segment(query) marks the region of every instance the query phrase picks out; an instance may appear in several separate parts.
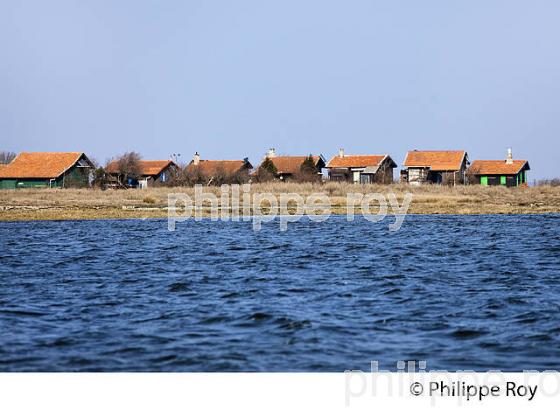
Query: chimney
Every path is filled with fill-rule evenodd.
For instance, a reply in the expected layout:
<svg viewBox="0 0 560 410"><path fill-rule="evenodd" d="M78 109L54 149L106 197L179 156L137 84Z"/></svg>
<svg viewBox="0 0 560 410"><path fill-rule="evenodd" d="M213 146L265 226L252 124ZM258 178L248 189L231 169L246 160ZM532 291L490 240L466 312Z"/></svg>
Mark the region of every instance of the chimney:
<svg viewBox="0 0 560 410"><path fill-rule="evenodd" d="M512 149L508 147L507 154L506 164L513 164L513 162Z"/></svg>
<svg viewBox="0 0 560 410"><path fill-rule="evenodd" d="M275 148L270 148L267 153L266 157L269 158L274 158L276 156L275 152Z"/></svg>
<svg viewBox="0 0 560 410"><path fill-rule="evenodd" d="M193 159L193 163L194 165L198 165L200 161L200 156L198 152L195 152Z"/></svg>
<svg viewBox="0 0 560 410"><path fill-rule="evenodd" d="M344 148L339 148L339 157L342 158L344 157Z"/></svg>

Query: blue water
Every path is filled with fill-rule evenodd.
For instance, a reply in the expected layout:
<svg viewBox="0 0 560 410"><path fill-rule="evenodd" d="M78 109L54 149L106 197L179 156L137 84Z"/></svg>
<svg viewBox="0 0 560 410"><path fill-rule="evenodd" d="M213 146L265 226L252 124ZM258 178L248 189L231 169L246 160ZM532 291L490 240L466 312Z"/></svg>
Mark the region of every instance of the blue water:
<svg viewBox="0 0 560 410"><path fill-rule="evenodd" d="M322 223L300 222L290 224L287 232L280 232L276 223L264 224L262 232L253 232L251 223L235 222L189 221L178 224L176 232L168 232L165 220L0 223L0 371L341 371L349 369L369 370L370 361L378 361L381 368L395 370L398 360L426 360L428 369L516 370L560 368L560 215L536 216L408 216L400 232L389 233L387 224L333 217Z"/></svg>

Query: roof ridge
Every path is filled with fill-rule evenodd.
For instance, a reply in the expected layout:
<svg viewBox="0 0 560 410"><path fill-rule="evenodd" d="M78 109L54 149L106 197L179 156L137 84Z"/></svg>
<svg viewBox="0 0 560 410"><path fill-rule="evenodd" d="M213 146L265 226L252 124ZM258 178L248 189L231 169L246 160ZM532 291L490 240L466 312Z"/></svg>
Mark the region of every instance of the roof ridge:
<svg viewBox="0 0 560 410"><path fill-rule="evenodd" d="M406 152L467 152L464 150L409 150Z"/></svg>
<svg viewBox="0 0 560 410"><path fill-rule="evenodd" d="M18 154L18 155L25 154L82 154L85 152L81 151L23 151Z"/></svg>
<svg viewBox="0 0 560 410"><path fill-rule="evenodd" d="M280 159L299 158L307 158L310 156L308 155L294 155L292 156L282 156L266 157L264 158L268 158L271 160ZM321 156L319 155L311 155L311 157L316 158L321 158Z"/></svg>
<svg viewBox="0 0 560 410"><path fill-rule="evenodd" d="M356 156L385 156L389 154L344 154L345 155L341 158L347 157ZM336 154L335 156L337 156Z"/></svg>
<svg viewBox="0 0 560 410"><path fill-rule="evenodd" d="M477 160L473 160L473 162L483 162L481 161L488 162L502 162L506 163L508 161L504 159L495 160L497 159L475 159ZM513 159L514 162L523 161L523 162L527 162L529 160L519 159Z"/></svg>
<svg viewBox="0 0 560 410"><path fill-rule="evenodd" d="M245 161L242 159L228 159L224 160L216 159L201 159L200 162L209 161L218 161L223 162L230 161L230 162Z"/></svg>

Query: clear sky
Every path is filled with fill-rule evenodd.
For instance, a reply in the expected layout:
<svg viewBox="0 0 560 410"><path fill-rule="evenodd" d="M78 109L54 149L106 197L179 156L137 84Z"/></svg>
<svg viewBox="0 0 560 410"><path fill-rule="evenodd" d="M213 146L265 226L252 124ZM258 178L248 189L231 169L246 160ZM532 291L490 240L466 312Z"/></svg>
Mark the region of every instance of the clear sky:
<svg viewBox="0 0 560 410"><path fill-rule="evenodd" d="M128 150L138 150L145 159L164 159L177 152L187 161L198 150L203 159L239 159L247 156L256 165L270 146L284 154L320 153L329 159L342 145L348 154L388 153L401 165L408 149L466 149L472 159L503 159L509 146L517 159L528 159L533 169L529 179L560 176L560 1L473 0L347 1L305 0L201 1L0 0L0 150L23 151L83 151L100 161Z"/></svg>

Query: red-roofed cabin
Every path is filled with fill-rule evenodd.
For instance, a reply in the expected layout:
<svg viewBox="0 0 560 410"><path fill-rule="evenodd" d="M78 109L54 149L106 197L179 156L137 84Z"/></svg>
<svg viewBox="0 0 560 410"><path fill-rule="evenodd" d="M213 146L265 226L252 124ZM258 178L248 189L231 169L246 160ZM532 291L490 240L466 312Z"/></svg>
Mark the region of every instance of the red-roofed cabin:
<svg viewBox="0 0 560 410"><path fill-rule="evenodd" d="M122 176L119 170L119 165L118 161L113 161L108 164L105 171L123 184L131 187L146 188L151 186L164 183L169 182L173 172L179 169L177 165L172 160L139 160L138 163L140 177L136 178L130 178L126 181L122 181Z"/></svg>
<svg viewBox="0 0 560 410"><path fill-rule="evenodd" d="M421 151L415 150L408 152L403 165L406 169L401 172L401 181L416 185L428 183L455 185L465 183L465 178L466 170L469 164L467 152L463 151Z"/></svg>
<svg viewBox="0 0 560 410"><path fill-rule="evenodd" d="M196 152L192 160L186 168L186 171L193 177L195 181L202 182L206 184L237 183L246 182L249 178L249 171L254 168L247 158L240 160L201 160L198 152Z"/></svg>
<svg viewBox="0 0 560 410"><path fill-rule="evenodd" d="M274 147L268 150L263 162L267 159L271 161L276 169L276 173L275 178L284 181L291 180L297 177L302 171L302 166L309 156L277 156ZM325 166L325 161L321 155L311 155L314 169L313 170L315 177L320 181L322 170ZM264 164L262 162L259 168Z"/></svg>
<svg viewBox="0 0 560 410"><path fill-rule="evenodd" d="M8 164L0 168L0 189L32 188L58 187L63 188L76 188L89 187L91 184L94 166L84 153L80 152L23 152L18 155Z"/></svg>
<svg viewBox="0 0 560 410"><path fill-rule="evenodd" d="M468 173L477 184L484 185L501 185L509 187L514 187L527 184L527 171L531 169L527 160L513 160L511 149L508 149L507 160L477 160L473 161L468 171Z"/></svg>
<svg viewBox="0 0 560 410"><path fill-rule="evenodd" d="M328 169L329 179L332 181L349 182L365 184L374 183L389 184L393 182L393 170L398 165L393 161L389 155L345 155L343 149L341 148L338 156L334 156L324 167Z"/></svg>

